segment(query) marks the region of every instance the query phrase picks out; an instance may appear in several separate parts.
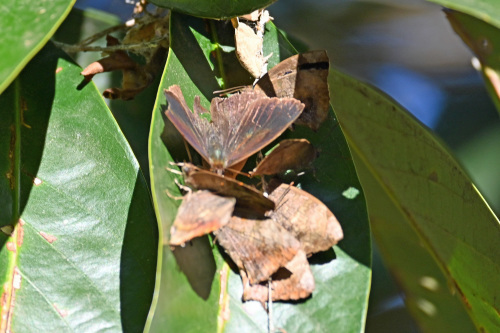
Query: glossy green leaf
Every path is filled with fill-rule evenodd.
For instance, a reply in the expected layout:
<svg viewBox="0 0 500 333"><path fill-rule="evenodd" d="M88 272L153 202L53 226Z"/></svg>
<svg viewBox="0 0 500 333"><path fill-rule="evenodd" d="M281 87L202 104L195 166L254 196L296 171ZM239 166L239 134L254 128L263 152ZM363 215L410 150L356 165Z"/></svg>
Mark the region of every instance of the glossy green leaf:
<svg viewBox="0 0 500 333"><path fill-rule="evenodd" d="M151 117L161 72L159 72L154 82L132 100L124 101L119 99L106 101L131 147L145 177L149 181L148 140ZM70 44L74 44L97 33L121 23L118 17L100 11L89 9L82 11L74 7L53 37L56 41ZM98 74L92 78L101 93L108 88L121 86L122 78L121 70ZM83 68L103 57L102 52L79 52L71 56ZM101 38L91 45L106 46L105 38ZM114 35L120 35L120 31Z"/></svg>
<svg viewBox="0 0 500 333"><path fill-rule="evenodd" d="M408 292L410 308L416 311L428 310L427 316L434 315L456 320L451 308L446 308L453 300L445 291L445 282L460 297L477 328L489 332L497 331L500 326L500 289L497 284L500 273L499 222L460 166L449 152L431 133L393 101L374 89L342 74L335 73L332 88L338 94L334 104L340 122L351 148L357 157L355 161L368 199L368 207L374 232L382 248L386 252L396 275ZM428 275L436 283L442 295L430 291L422 286L422 278ZM434 265L428 262L431 255L443 273L444 278L439 275ZM413 252L420 245L429 252L429 256ZM453 309L460 316L462 311L459 306L454 305ZM426 326L434 319L427 318ZM400 263L405 260L411 263L406 265Z"/></svg>
<svg viewBox="0 0 500 333"><path fill-rule="evenodd" d="M250 13L255 10L266 7L277 0L242 0L238 1L230 0L152 0L150 2L161 7L169 8L175 11L193 16L206 18L221 19L238 16Z"/></svg>
<svg viewBox="0 0 500 333"><path fill-rule="evenodd" d="M9 129L7 136L2 132L0 148L3 154L8 143L10 153L8 160L2 158L0 166L5 172L6 162L12 176L9 183L1 182L0 201L8 200L11 204L10 216L2 215L2 220L16 227L10 239L0 233L0 275L6 302L2 302L1 331L29 332L35 330L56 332L141 331L145 323L155 283L158 231L147 185L130 148L93 83L81 88L80 68L49 43L26 67L18 77L0 97L0 113L10 123L1 125ZM11 191L4 191L6 184Z"/></svg>
<svg viewBox="0 0 500 333"><path fill-rule="evenodd" d="M500 45L500 29L494 26L472 16L455 11L447 11L446 15L453 29L462 39L475 55L480 64L480 69L485 80L488 91L498 111L500 112L500 52L498 49Z"/></svg>
<svg viewBox="0 0 500 333"><path fill-rule="evenodd" d="M369 215L373 234L385 262L390 268L399 285L404 291L406 304L412 315L424 332L474 332L475 328L468 314L457 293L452 293L447 283L447 279L431 255L422 245L419 237L397 206L390 198L359 156L354 155L357 171L364 188L369 210Z"/></svg>
<svg viewBox="0 0 500 333"><path fill-rule="evenodd" d="M163 114L166 108L166 99L160 89L153 117L150 138L151 181L157 215L163 227L164 257L158 306L151 325L152 332L178 331L193 332L201 331L206 332L220 331L233 332L267 332L267 314L258 302L241 303L242 287L239 275L228 268L216 246L211 254L208 238L198 238L193 244L171 252L168 246L168 231L175 215L178 202L168 197L167 190L172 195L180 195L173 181L176 175L166 169L170 162L187 160L186 149L180 136ZM345 239L333 250L311 258L312 268L316 281L316 290L311 298L301 302L289 303L274 303L273 308L273 321L275 326L291 332L316 332L320 331L363 332L371 274L371 245L363 195L347 198L341 194L350 188L360 188L346 142L332 112L330 117L317 134L306 128L298 128L285 136L292 137L305 137L321 150L321 155L315 162L315 174L311 173L296 181L305 189L326 203L338 218L344 229ZM208 21L173 13L171 17L171 47L161 87L166 88L173 84L180 85L187 103L191 107L195 95L200 96L203 105L207 108L214 90L251 83L252 78L238 63L234 53L233 29L224 22ZM270 22L266 28L264 54L273 53L269 63L271 67L296 52Z"/></svg>
<svg viewBox="0 0 500 333"><path fill-rule="evenodd" d="M483 21L491 24L499 28L500 28L500 2L496 0L426 0L428 1L436 3L444 7L459 11L474 16Z"/></svg>
<svg viewBox="0 0 500 333"><path fill-rule="evenodd" d="M67 15L76 0L56 0L54 1L37 1L33 2L29 1L12 1L8 4L4 2L0 15L0 60L0 93L2 93L29 61L45 44L50 38Z"/></svg>

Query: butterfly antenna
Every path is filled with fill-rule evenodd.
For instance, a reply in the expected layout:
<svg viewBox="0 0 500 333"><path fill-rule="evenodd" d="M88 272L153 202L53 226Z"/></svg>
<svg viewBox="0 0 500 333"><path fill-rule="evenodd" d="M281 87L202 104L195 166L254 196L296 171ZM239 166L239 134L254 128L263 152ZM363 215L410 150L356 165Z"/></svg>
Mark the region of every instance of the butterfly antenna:
<svg viewBox="0 0 500 333"><path fill-rule="evenodd" d="M294 182L291 182L287 188L283 193L276 201L276 206L275 210L277 210L287 201L284 201L285 196L290 192L290 188L294 185Z"/></svg>
<svg viewBox="0 0 500 333"><path fill-rule="evenodd" d="M213 92L214 95L225 96L236 93L241 91L248 86L243 86L238 86L230 88L219 90Z"/></svg>
<svg viewBox="0 0 500 333"><path fill-rule="evenodd" d="M239 170L228 168L225 169L225 170L230 172L231 173L239 175L247 176L245 177L251 178L251 175L249 173L243 172Z"/></svg>

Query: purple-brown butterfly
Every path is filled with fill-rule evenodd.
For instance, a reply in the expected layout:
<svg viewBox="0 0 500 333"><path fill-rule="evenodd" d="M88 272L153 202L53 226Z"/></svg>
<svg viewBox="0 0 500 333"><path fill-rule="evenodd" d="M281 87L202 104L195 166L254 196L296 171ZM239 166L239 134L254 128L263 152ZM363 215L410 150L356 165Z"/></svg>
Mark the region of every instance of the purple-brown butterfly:
<svg viewBox="0 0 500 333"><path fill-rule="evenodd" d="M222 174L225 169L244 160L270 143L289 127L300 115L304 108L304 104L293 98L270 98L261 92L253 91L247 91L224 98L212 98L210 109L211 121L201 116L209 112L201 106L199 95L194 98L193 113L188 107L179 86L173 84L165 93L169 105L165 114L188 142L210 165L212 171Z"/></svg>

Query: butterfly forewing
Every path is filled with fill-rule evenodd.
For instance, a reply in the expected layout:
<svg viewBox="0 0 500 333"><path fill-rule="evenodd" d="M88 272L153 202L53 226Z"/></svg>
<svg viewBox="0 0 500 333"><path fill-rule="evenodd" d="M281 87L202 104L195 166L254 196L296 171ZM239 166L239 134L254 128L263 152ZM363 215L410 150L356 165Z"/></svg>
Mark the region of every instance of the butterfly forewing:
<svg viewBox="0 0 500 333"><path fill-rule="evenodd" d="M211 122L200 116L207 111L200 104L199 96L194 99L194 113L188 108L181 91L179 87L174 85L165 91L169 105L166 115L184 137L210 164L213 170L221 171L247 158L270 143L289 127L300 115L305 105L294 98L270 98L259 92L248 90L225 99L213 98L211 105Z"/></svg>
<svg viewBox="0 0 500 333"><path fill-rule="evenodd" d="M168 102L168 108L165 114L181 134L198 153L208 160L208 152L204 143L210 129L210 125L208 121L204 119L198 114L195 115L189 108L186 103L179 86L174 85L164 91L164 92ZM195 98L195 104L199 102L199 97L197 102Z"/></svg>
<svg viewBox="0 0 500 333"><path fill-rule="evenodd" d="M249 103L243 115L240 119L235 130L231 132L228 138L227 149L232 152L227 161L227 166L230 166L255 153L270 143L288 128L300 115L305 105L298 100L291 98L284 98L282 99L276 98L261 97Z"/></svg>
<svg viewBox="0 0 500 333"><path fill-rule="evenodd" d="M199 169L187 162L183 167L184 179L187 184L197 189L203 189L210 190L220 195L236 198L236 206L246 208L263 215L267 212L275 208L274 202L265 197L262 193L254 188L235 180L224 177L208 171Z"/></svg>

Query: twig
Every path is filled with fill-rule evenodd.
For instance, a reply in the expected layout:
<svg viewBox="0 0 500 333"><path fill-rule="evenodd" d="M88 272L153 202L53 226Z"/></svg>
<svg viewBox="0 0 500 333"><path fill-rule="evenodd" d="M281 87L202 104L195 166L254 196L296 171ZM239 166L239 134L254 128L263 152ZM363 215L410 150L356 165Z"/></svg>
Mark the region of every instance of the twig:
<svg viewBox="0 0 500 333"><path fill-rule="evenodd" d="M149 47L150 48L154 48L158 46L160 41L169 37L161 37L163 38L158 38L148 42L144 42L140 43L110 46L103 47L101 46L85 46L73 45L60 42L54 41L54 44L59 47L66 52L70 53L77 52L85 52L89 51L94 52L110 52L122 50L123 51L142 49Z"/></svg>

